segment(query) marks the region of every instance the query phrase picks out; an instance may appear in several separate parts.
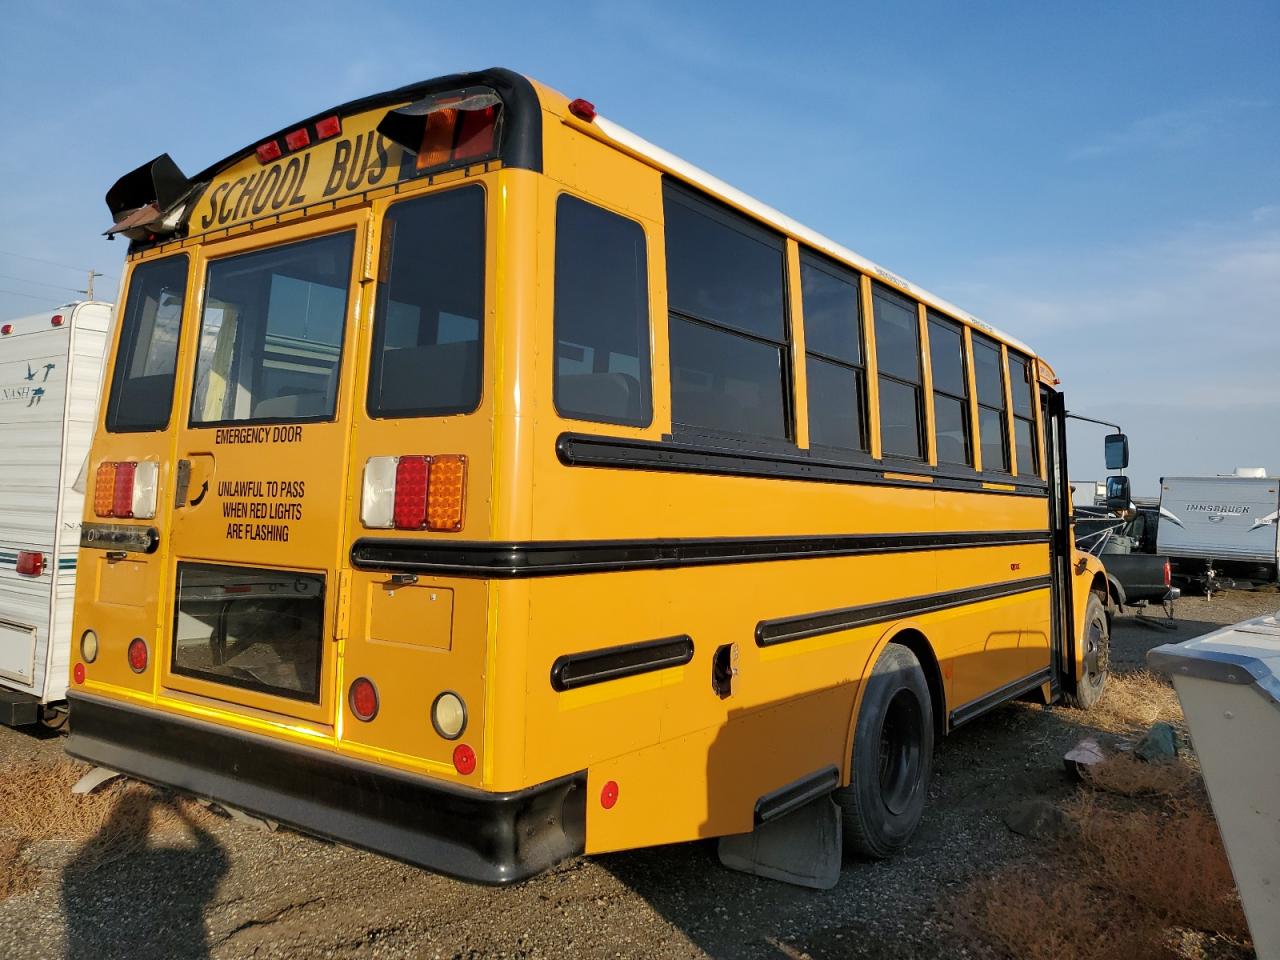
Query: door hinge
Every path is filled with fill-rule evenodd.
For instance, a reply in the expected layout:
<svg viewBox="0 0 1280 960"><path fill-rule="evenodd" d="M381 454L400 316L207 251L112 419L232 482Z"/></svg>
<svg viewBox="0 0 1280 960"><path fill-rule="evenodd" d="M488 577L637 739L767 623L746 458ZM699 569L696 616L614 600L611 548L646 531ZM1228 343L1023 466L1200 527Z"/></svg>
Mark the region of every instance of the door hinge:
<svg viewBox="0 0 1280 960"><path fill-rule="evenodd" d="M347 639L350 635L352 576L352 570L340 570L338 574L338 590L336 619L334 637L335 641Z"/></svg>

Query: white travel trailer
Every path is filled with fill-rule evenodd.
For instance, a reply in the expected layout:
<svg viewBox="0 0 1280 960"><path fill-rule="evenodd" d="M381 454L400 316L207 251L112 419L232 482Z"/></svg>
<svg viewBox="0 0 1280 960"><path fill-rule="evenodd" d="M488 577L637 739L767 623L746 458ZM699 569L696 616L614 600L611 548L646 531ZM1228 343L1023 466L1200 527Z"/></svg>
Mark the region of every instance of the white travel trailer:
<svg viewBox="0 0 1280 960"><path fill-rule="evenodd" d="M59 722L66 695L72 613L83 494L73 488L93 435L105 345L112 307L107 303L83 300L51 311L0 323L0 553L0 723Z"/></svg>
<svg viewBox="0 0 1280 960"><path fill-rule="evenodd" d="M1280 527L1280 478L1268 477L1262 468L1238 468L1234 474L1211 477L1168 477L1162 479L1156 552L1170 557L1189 577L1204 578L1207 587L1220 574L1255 580L1276 580L1280 553L1277 532Z"/></svg>

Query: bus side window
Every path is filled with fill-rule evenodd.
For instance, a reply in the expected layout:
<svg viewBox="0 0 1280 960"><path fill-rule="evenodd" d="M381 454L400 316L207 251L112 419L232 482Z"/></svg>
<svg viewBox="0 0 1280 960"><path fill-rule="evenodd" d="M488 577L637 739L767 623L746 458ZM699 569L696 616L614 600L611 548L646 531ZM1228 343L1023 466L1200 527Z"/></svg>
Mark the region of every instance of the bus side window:
<svg viewBox="0 0 1280 960"><path fill-rule="evenodd" d="M915 303L878 284L873 284L873 308L879 385L879 401L883 456L921 460L925 457L921 361L918 310Z"/></svg>
<svg viewBox="0 0 1280 960"><path fill-rule="evenodd" d="M185 254L139 265L133 272L122 317L119 343L108 402L106 424L108 432L145 432L163 430L168 426L172 404L176 363L189 261Z"/></svg>
<svg viewBox="0 0 1280 960"><path fill-rule="evenodd" d="M808 391L810 444L866 452L868 448L866 389L860 310L859 279L856 273L807 251L801 251L800 266Z"/></svg>
<svg viewBox="0 0 1280 960"><path fill-rule="evenodd" d="M979 433L982 456L982 470L1008 473L1010 468L1004 386L1004 373L999 344L975 332L972 337L979 418Z"/></svg>
<svg viewBox="0 0 1280 960"><path fill-rule="evenodd" d="M668 183L664 191L673 433L714 432L785 442L792 439L790 394L789 343L786 309L784 248L782 238L734 212Z"/></svg>
<svg viewBox="0 0 1280 960"><path fill-rule="evenodd" d="M1039 450L1035 439L1033 394L1036 388L1028 359L1009 351L1009 368L1014 420L1014 437L1017 473L1021 475L1040 476Z"/></svg>
<svg viewBox="0 0 1280 960"><path fill-rule="evenodd" d="M557 200L554 325L555 329L554 401L557 411L566 418L646 427L652 419L647 263L644 230L638 223L564 193Z"/></svg>
<svg viewBox="0 0 1280 960"><path fill-rule="evenodd" d="M972 432L970 420L968 379L965 359L963 332L959 325L930 311L928 315L928 329L934 400L937 455L939 463L943 463L972 466L973 461Z"/></svg>

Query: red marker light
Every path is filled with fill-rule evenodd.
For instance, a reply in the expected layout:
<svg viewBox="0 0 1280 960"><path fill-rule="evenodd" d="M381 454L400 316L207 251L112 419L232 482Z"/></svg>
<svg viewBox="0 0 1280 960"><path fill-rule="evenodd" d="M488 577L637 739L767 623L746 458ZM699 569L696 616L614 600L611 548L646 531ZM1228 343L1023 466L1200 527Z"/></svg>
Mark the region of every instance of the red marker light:
<svg viewBox="0 0 1280 960"><path fill-rule="evenodd" d="M38 577L43 573L45 558L43 552L20 550L17 555L16 566L16 572L21 575Z"/></svg>
<svg viewBox="0 0 1280 960"><path fill-rule="evenodd" d="M0 327L0 334L4 335L8 335L12 333L13 327L11 323L7 323Z"/></svg>
<svg viewBox="0 0 1280 960"><path fill-rule="evenodd" d="M145 641L141 638L134 638L130 643L127 650L127 656L130 667L134 672L140 674L146 670L148 662L148 650Z"/></svg>
<svg viewBox="0 0 1280 960"><path fill-rule="evenodd" d="M310 144L310 137L306 128L300 128L285 135L285 143L289 150L294 151L304 148Z"/></svg>
<svg viewBox="0 0 1280 960"><path fill-rule="evenodd" d="M371 680L365 677L360 677L353 682L349 690L349 705L354 715L360 720L366 722L371 721L377 714L379 707L379 698L375 687Z"/></svg>
<svg viewBox="0 0 1280 960"><path fill-rule="evenodd" d="M340 119L335 115L323 119L318 121L315 126L317 140L323 140L341 134L341 126Z"/></svg>
<svg viewBox="0 0 1280 960"><path fill-rule="evenodd" d="M260 163L266 164L277 159L282 155L282 151L277 141L273 140L260 144L255 151Z"/></svg>
<svg viewBox="0 0 1280 960"><path fill-rule="evenodd" d="M64 318L62 314L58 314L51 317L51 325L55 327L62 326L64 322Z"/></svg>
<svg viewBox="0 0 1280 960"><path fill-rule="evenodd" d="M570 103L568 108L571 114L587 122L593 122L597 115L595 105L584 99L579 98L574 100Z"/></svg>
<svg viewBox="0 0 1280 960"><path fill-rule="evenodd" d="M476 755L473 749L465 744L459 744L453 752L453 762L457 771L463 775L469 775L475 771L477 763Z"/></svg>
<svg viewBox="0 0 1280 960"><path fill-rule="evenodd" d="M619 788L616 781L611 780L605 783L601 791L600 800L601 805L604 809L608 810L613 808L617 802L619 795Z"/></svg>
<svg viewBox="0 0 1280 960"><path fill-rule="evenodd" d="M84 683L86 674L84 663L75 663L73 670L73 678L75 683L80 684Z"/></svg>

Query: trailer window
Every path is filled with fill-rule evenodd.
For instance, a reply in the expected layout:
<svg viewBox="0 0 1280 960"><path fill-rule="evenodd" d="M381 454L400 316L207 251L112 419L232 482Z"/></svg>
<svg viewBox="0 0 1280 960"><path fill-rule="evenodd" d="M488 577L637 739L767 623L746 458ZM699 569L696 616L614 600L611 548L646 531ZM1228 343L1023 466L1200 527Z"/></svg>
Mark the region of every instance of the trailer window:
<svg viewBox="0 0 1280 960"><path fill-rule="evenodd" d="M918 312L915 303L875 283L872 296L876 343L876 354L879 371L879 401L883 457L924 459L924 447L921 358Z"/></svg>
<svg viewBox="0 0 1280 960"><path fill-rule="evenodd" d="M168 426L172 404L176 363L189 261L185 254L139 265L133 272L121 322L121 330L106 415L106 427L109 432L145 432L163 430Z"/></svg>
<svg viewBox="0 0 1280 960"><path fill-rule="evenodd" d="M972 338L976 388L978 403L980 448L982 455L982 470L1008 473L1009 469L1008 433L1006 423L1006 405L1004 387L1004 369L999 344L975 333Z"/></svg>
<svg viewBox="0 0 1280 960"><path fill-rule="evenodd" d="M1031 475L1038 476L1040 472L1039 451L1035 436L1034 417L1034 393L1036 386L1030 365L1027 359L1009 352L1010 384L1013 402L1016 467L1018 475Z"/></svg>

